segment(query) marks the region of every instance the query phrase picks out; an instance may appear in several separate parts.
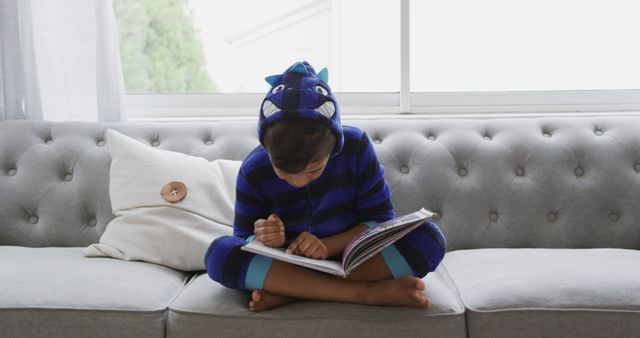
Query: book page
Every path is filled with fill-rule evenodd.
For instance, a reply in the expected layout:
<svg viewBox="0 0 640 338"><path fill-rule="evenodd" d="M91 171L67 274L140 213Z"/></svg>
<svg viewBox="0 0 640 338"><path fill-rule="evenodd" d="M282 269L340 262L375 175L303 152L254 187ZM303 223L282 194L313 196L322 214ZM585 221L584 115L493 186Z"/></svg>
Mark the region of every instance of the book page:
<svg viewBox="0 0 640 338"><path fill-rule="evenodd" d="M387 247L395 242L411 231L423 224L427 220L423 220L403 229L401 231L395 232L388 237L377 241L373 243L368 243L358 247L361 248L359 252L351 256L353 257L348 263L348 265L345 270L347 273Z"/></svg>
<svg viewBox="0 0 640 338"><path fill-rule="evenodd" d="M344 251L342 264L347 273L352 269L397 240L426 221L433 217L436 214L426 209L422 208L420 210L382 223L375 227L367 230L355 237L347 246Z"/></svg>
<svg viewBox="0 0 640 338"><path fill-rule="evenodd" d="M308 268L344 277L346 274L340 262L329 260L324 260L314 259L294 254L286 254L284 248L273 248L265 246L264 244L256 240L255 240L241 248L242 250L258 254Z"/></svg>

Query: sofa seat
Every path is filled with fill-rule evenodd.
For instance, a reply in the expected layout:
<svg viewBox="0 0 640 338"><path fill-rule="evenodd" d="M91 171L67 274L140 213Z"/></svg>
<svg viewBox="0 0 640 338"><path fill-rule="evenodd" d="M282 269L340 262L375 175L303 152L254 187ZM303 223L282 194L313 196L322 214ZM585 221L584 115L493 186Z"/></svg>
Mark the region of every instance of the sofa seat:
<svg viewBox="0 0 640 338"><path fill-rule="evenodd" d="M452 278L467 310L467 324L470 337L628 337L631 332L640 333L640 251L623 249L476 249L448 252L444 260L444 267Z"/></svg>
<svg viewBox="0 0 640 338"><path fill-rule="evenodd" d="M83 248L34 248L11 246L0 246L0 320L1 336L42 337L68 337L72 336L97 337L163 337L165 332L165 316L168 305L185 284L186 274L158 265L140 262L131 262L107 258L87 258L82 255Z"/></svg>
<svg viewBox="0 0 640 338"><path fill-rule="evenodd" d="M196 336L247 337L258 335L262 337L308 337L312 336L327 337L339 336L344 337L418 337L422 336L443 337L466 337L464 308L455 295L443 282L437 272L425 278L427 296L432 302L431 308L425 309L402 307L365 306L364 305L301 301L260 313L255 313L248 310L249 292L227 289L203 274L193 279L170 306L167 328L167 337L192 337Z"/></svg>

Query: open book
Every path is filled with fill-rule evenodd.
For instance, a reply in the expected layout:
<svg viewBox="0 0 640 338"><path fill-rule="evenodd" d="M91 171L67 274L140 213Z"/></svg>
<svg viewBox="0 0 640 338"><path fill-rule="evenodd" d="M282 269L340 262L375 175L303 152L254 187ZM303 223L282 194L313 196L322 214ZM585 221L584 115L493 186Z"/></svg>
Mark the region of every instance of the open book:
<svg viewBox="0 0 640 338"><path fill-rule="evenodd" d="M286 254L284 248L273 248L265 246L259 241L255 240L242 247L243 250L280 260L312 269L345 277L349 274L350 271L381 251L386 247L421 225L433 217L435 213L423 208L417 211L379 224L375 227L369 229L363 232L351 240L344 250L342 257L342 262L314 259L294 254Z"/></svg>

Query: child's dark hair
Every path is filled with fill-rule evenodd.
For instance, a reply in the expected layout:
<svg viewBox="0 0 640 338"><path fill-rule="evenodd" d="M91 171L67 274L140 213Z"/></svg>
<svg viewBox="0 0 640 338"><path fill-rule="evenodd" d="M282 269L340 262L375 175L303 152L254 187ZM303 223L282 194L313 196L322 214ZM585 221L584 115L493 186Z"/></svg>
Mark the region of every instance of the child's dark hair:
<svg viewBox="0 0 640 338"><path fill-rule="evenodd" d="M276 121L265 130L263 142L270 156L273 166L285 172L294 174L303 171L309 163L316 162L321 160L330 154L336 143L336 137L330 128L319 122L309 119L283 119L285 120Z"/></svg>

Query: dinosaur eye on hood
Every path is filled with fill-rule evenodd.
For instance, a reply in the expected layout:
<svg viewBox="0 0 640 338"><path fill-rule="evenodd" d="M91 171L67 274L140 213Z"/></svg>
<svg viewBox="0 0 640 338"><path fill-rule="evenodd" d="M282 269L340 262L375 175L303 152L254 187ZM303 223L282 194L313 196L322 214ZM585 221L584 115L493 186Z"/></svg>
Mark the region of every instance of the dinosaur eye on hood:
<svg viewBox="0 0 640 338"><path fill-rule="evenodd" d="M317 85L316 84L315 89L316 91L321 94L326 96L327 94L328 96L328 91L324 87Z"/></svg>
<svg viewBox="0 0 640 338"><path fill-rule="evenodd" d="M281 84L277 86L272 89L271 93L274 94L278 92L283 90L284 88L284 84Z"/></svg>

